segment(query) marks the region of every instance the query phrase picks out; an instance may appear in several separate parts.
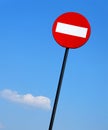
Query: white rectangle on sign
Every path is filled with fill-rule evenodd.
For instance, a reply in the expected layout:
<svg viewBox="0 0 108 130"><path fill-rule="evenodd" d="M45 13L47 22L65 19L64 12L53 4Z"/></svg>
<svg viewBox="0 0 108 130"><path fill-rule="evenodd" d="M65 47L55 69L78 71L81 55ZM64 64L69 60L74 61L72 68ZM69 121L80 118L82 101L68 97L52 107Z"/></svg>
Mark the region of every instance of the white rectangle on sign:
<svg viewBox="0 0 108 130"><path fill-rule="evenodd" d="M86 38L88 28L77 26L69 24L65 24L65 23L58 22L57 24L56 31L57 32L69 35L76 36L84 38Z"/></svg>

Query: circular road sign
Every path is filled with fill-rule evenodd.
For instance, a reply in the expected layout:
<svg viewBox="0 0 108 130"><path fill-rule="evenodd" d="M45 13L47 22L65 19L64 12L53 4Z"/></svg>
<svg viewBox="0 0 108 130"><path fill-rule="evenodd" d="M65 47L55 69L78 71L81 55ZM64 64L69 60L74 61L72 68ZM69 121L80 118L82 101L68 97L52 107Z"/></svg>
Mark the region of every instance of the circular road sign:
<svg viewBox="0 0 108 130"><path fill-rule="evenodd" d="M91 30L90 24L89 23L87 19L82 15L78 13L74 12L69 12L65 13L59 16L55 21L52 28L52 33L55 40L58 44L66 48L74 48L72 49L78 48L84 45L88 40L90 36Z"/></svg>

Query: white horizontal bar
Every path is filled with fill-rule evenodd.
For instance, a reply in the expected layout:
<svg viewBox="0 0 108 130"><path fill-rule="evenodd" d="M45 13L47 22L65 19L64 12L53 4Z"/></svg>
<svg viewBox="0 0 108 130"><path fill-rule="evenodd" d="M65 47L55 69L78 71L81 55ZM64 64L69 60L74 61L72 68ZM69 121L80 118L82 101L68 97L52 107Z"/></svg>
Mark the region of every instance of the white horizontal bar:
<svg viewBox="0 0 108 130"><path fill-rule="evenodd" d="M76 36L84 38L86 38L88 28L77 26L69 24L65 24L65 23L58 22L57 24L56 31L57 32L69 35Z"/></svg>

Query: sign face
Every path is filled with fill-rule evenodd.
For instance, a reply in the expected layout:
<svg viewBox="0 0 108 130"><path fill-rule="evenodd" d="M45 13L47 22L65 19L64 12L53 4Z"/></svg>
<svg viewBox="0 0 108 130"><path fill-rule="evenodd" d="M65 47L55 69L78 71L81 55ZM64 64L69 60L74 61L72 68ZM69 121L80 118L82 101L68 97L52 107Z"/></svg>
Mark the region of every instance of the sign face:
<svg viewBox="0 0 108 130"><path fill-rule="evenodd" d="M65 13L58 17L55 21L52 28L52 33L55 40L58 44L66 48L73 48L73 49L83 46L88 40L90 36L91 30L90 25L88 21L85 17L78 13L74 12L67 12L69 13Z"/></svg>

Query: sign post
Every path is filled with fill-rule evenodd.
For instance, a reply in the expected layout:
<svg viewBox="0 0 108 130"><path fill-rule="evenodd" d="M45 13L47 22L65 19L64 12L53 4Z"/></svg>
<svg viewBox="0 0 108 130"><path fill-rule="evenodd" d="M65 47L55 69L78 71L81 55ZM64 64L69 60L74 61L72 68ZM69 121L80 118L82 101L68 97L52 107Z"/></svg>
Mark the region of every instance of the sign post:
<svg viewBox="0 0 108 130"><path fill-rule="evenodd" d="M60 93L62 83L65 69L67 59L69 50L69 48L66 48L65 51L64 57L61 70L60 76L57 89L56 95L53 108L51 119L50 121L49 130L52 130L54 120L56 112L58 101Z"/></svg>
<svg viewBox="0 0 108 130"><path fill-rule="evenodd" d="M88 40L90 36L91 30L90 25L87 19L82 15L78 13L74 12L67 12L69 13L65 13L59 16L55 21L52 28L52 33L55 40L59 45L66 48L64 56L61 70L58 84L56 94L53 108L50 122L48 130L52 130L55 117L57 106L59 98L61 87L63 79L66 63L68 55L69 49L70 48L75 49L80 47L84 45Z"/></svg>

